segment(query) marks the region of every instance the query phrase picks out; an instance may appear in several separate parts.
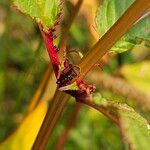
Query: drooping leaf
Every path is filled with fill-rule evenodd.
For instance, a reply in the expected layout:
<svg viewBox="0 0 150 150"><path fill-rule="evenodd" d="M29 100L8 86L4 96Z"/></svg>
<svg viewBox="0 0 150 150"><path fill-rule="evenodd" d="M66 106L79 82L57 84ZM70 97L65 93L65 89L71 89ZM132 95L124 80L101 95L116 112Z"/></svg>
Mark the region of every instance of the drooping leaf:
<svg viewBox="0 0 150 150"><path fill-rule="evenodd" d="M43 26L45 31L49 31L47 30L54 26L54 24L58 18L58 14L60 11L61 4L60 0L13 0L14 4L17 8L19 10L23 13L27 14L34 19L39 23L41 23Z"/></svg>
<svg viewBox="0 0 150 150"><path fill-rule="evenodd" d="M149 93L150 89L150 61L144 61L139 63L126 65L123 68L122 66L121 73L130 83L131 83L140 89L148 93Z"/></svg>
<svg viewBox="0 0 150 150"><path fill-rule="evenodd" d="M134 149L137 150L149 150L150 144L150 124L148 124L147 120L146 120L136 112L130 107L124 104L117 104L117 106L119 113L121 121L121 125L122 127L123 133L127 139L131 144Z"/></svg>
<svg viewBox="0 0 150 150"><path fill-rule="evenodd" d="M102 98L100 94L97 94L97 95L93 97L95 104L96 105L107 107L110 111L110 113L113 109L113 115L115 115L114 111L115 112L117 112L116 115L117 113L119 117L120 127L122 132L127 142L130 143L134 150L149 150L150 144L149 139L150 141L150 125L146 119L141 116L141 115L134 111L134 109L125 104L112 101L107 101L106 99L102 100ZM105 102L100 102L103 101Z"/></svg>
<svg viewBox="0 0 150 150"><path fill-rule="evenodd" d="M34 142L41 125L47 110L47 103L45 102L41 102L43 103L39 104L37 108L26 117L18 129L9 137L2 143L0 145L0 150L31 150L31 148Z"/></svg>
<svg viewBox="0 0 150 150"><path fill-rule="evenodd" d="M134 1L135 0L121 0L123 1L117 0L103 0L102 5L101 3L100 7L97 12L96 22L97 26L97 30L101 37L102 36L110 29L110 28L122 15L129 7ZM150 40L150 33L149 29L150 19L150 15L148 15L142 19L135 24L112 48L110 51L111 52L123 52L131 49L136 45L134 44L139 44L143 39L148 47Z"/></svg>
<svg viewBox="0 0 150 150"><path fill-rule="evenodd" d="M150 141L150 125L147 120L142 117L141 115L134 111L134 109L125 104L120 103L112 101L102 100L102 98L100 94L97 94L97 95L93 97L95 104L96 105L107 107L110 111L111 113L113 109L113 114L114 116L116 111L119 117L120 127L122 132L127 142L130 143L134 150L149 150L150 144L149 139Z"/></svg>

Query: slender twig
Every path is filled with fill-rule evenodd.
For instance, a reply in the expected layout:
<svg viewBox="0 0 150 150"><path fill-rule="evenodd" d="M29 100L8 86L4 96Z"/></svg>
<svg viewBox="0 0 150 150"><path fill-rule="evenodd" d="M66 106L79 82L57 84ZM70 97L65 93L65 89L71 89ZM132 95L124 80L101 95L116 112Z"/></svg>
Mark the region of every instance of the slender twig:
<svg viewBox="0 0 150 150"><path fill-rule="evenodd" d="M80 102L87 105L88 106L89 106L97 110L107 117L108 118L117 125L119 125L119 121L118 116L116 116L110 113L108 109L107 110L107 106L100 105L91 100L86 100L82 101L78 101ZM109 106L111 106L111 102L107 104L109 104Z"/></svg>
<svg viewBox="0 0 150 150"><path fill-rule="evenodd" d="M82 106L80 103L76 103L76 105L74 107L73 111L70 116L66 125L65 124L65 128L64 130L60 135L57 140L55 149L58 150L63 150L64 148L64 146L68 138L69 134L75 123L77 119L79 113L81 109L81 105Z"/></svg>
<svg viewBox="0 0 150 150"><path fill-rule="evenodd" d="M144 14L146 10L150 8L150 1L148 0L136 0L122 16L118 20L109 30L92 48L92 49L88 51L88 52L83 58L79 64L79 66L81 69L81 71L80 78L84 78L85 76L89 71L108 51L117 41L118 40L123 36L139 18Z"/></svg>
<svg viewBox="0 0 150 150"><path fill-rule="evenodd" d="M108 118L114 122L118 127L122 135L124 141L126 141L129 145L129 149L132 150L133 150L133 146L131 142L129 140L124 134L123 127L122 129L122 124L120 120L120 118L118 114L118 112L115 114L110 113L109 109L111 110L112 108L116 110L121 109L118 107L120 107L119 105L112 101L107 101L107 102L106 106L101 105L96 103L93 101L87 100L85 100L80 103L83 103L97 110L103 114Z"/></svg>

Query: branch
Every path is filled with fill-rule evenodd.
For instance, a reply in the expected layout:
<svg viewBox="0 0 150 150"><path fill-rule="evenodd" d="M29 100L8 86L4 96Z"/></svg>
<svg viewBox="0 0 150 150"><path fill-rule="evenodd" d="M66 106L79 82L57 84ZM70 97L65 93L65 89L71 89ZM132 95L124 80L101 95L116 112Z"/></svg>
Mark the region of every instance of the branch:
<svg viewBox="0 0 150 150"><path fill-rule="evenodd" d="M107 105L105 106L97 104L95 102L87 100L84 101L80 103L83 103L91 107L92 107L97 110L103 114L113 122L117 125L122 135L123 140L128 143L129 147L129 150L133 150L133 148L132 144L124 134L120 120L119 116L117 115L119 114L113 114L108 111L112 109L112 108L114 109L118 109L119 107L117 104L112 101L107 101Z"/></svg>
<svg viewBox="0 0 150 150"><path fill-rule="evenodd" d="M118 116L115 115L109 112L109 108L108 110L107 106L100 105L96 103L92 100L86 100L82 101L79 101L79 102L84 104L95 109L104 115L117 125L119 126L119 120ZM110 105L114 103L111 103L111 101L108 101L108 106L112 106Z"/></svg>
<svg viewBox="0 0 150 150"><path fill-rule="evenodd" d="M91 69L111 48L131 27L145 12L147 10L150 8L150 1L148 0L136 0L129 8L108 31L92 48L92 49L88 51L88 53L84 56L82 60L79 64L80 69L81 67L81 72L80 77L81 79L85 77L85 76Z"/></svg>
<svg viewBox="0 0 150 150"><path fill-rule="evenodd" d="M143 109L150 111L150 95L140 90L136 87L122 79L115 77L111 77L113 76L103 74L95 71L90 74L90 76L89 80L93 82L96 86L101 88L104 89L108 90L114 93L125 97L132 100L136 100L139 105L140 103L140 107L141 105Z"/></svg>

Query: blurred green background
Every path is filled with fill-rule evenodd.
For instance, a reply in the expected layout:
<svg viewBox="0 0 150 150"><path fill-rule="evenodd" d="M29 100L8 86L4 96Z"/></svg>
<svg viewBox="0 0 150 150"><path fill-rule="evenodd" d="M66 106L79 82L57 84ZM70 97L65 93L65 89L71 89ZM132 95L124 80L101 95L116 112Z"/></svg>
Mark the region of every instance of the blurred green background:
<svg viewBox="0 0 150 150"><path fill-rule="evenodd" d="M49 61L47 54L40 36L38 28L36 24L28 17L22 14L15 11L11 6L9 0L0 0L0 141L2 141L16 129L21 122L27 112L28 105L40 81L40 79ZM83 106L83 108L81 109L74 127L71 131L67 142L65 146L65 150L86 150L90 149L97 150L101 149L104 150L123 150L127 149L127 145L123 141L120 133L116 125L115 125L105 117L94 110ZM83 54L91 45L90 41L93 37L89 31L87 22L85 17L81 15L76 19L78 19L73 25L70 31L70 38L68 48L79 48L83 50ZM142 48L138 47L139 51L135 55L134 51L129 51L112 57L108 64L103 68L103 72L109 74L115 75L118 71L118 67L119 68L125 64L130 64L144 60L149 60L150 56L150 53L146 50L141 51ZM65 126L64 126L70 115L72 111L74 105L74 101L72 100L64 113L64 115L58 125L48 145L48 149L53 149L55 146L57 137L63 130ZM117 101L126 102L130 105L134 106L137 110L145 115L147 115L137 108L135 102L128 101L124 98L111 93L107 91L101 90L102 95L107 98L116 99ZM67 7L69 8L69 4Z"/></svg>

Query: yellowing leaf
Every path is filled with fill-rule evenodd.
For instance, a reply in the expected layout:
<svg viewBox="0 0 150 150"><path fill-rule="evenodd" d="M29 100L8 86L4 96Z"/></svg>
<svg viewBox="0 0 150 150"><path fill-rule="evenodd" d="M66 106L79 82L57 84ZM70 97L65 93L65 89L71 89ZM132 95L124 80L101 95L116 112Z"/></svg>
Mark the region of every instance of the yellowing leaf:
<svg viewBox="0 0 150 150"><path fill-rule="evenodd" d="M35 140L37 134L40 128L42 122L47 110L47 104L46 102L42 102L42 103L38 105L36 109L27 116L17 130L9 137L2 143L0 145L0 150L31 150L31 148Z"/></svg>

